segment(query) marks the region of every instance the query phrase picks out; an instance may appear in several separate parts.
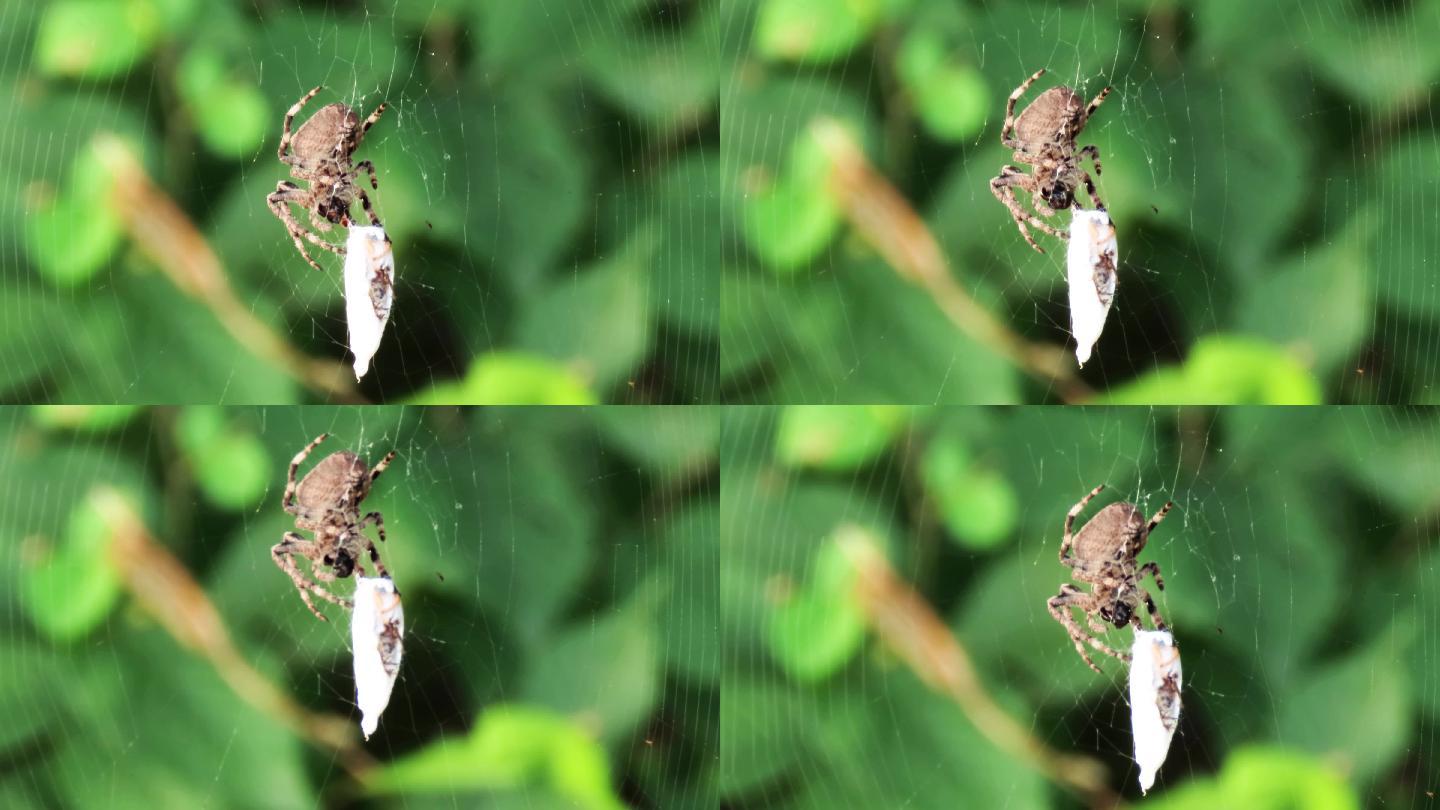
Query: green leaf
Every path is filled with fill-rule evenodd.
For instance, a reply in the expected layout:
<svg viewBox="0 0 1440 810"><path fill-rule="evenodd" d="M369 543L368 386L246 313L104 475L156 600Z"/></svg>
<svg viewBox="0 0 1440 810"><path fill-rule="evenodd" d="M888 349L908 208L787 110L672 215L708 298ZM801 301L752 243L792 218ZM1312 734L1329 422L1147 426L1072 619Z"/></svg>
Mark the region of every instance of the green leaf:
<svg viewBox="0 0 1440 810"><path fill-rule="evenodd" d="M725 12L721 4L706 4L698 7L683 27L668 28L661 43L643 15L633 15L612 25L593 26L590 32L596 35L580 51L581 58L588 67L592 78L607 94L643 119L662 129L673 129L702 119L716 103L724 61L716 58L714 39L717 21Z"/></svg>
<svg viewBox="0 0 1440 810"><path fill-rule="evenodd" d="M783 410L777 433L776 456L783 464L793 467L813 467L830 470L854 469L874 459L884 450L891 440L905 428L911 410L900 406L848 406L792 405Z"/></svg>
<svg viewBox="0 0 1440 810"><path fill-rule="evenodd" d="M119 217L107 202L65 194L40 209L27 220L25 248L40 274L55 285L64 288L77 287L90 281L109 261L121 243L122 230Z"/></svg>
<svg viewBox="0 0 1440 810"><path fill-rule="evenodd" d="M1361 805L1354 791L1340 774L1320 760L1292 751L1270 746L1247 745L1234 749L1217 777L1194 779L1147 802L1146 810L1211 810L1223 807L1245 808L1251 810L1357 810Z"/></svg>
<svg viewBox="0 0 1440 810"><path fill-rule="evenodd" d="M807 695L781 685L772 685L743 679L726 681L719 716L720 729L718 759L720 772L719 789L722 796L734 796L756 790L767 783L776 781L803 761L808 737L816 731Z"/></svg>
<svg viewBox="0 0 1440 810"><path fill-rule="evenodd" d="M1361 783L1384 774L1407 750L1413 726L1413 705L1408 674L1395 653L1394 641L1384 634L1371 646L1329 665L1300 681L1279 703L1276 737L1280 742L1313 752L1320 757L1340 757Z"/></svg>
<svg viewBox="0 0 1440 810"><path fill-rule="evenodd" d="M0 657L8 664L0 669L0 711L8 720L0 726L0 751L12 756L26 745L33 745L35 740L54 732L58 725L65 721L68 708L66 686L74 681L69 659L38 643L0 636Z"/></svg>
<svg viewBox="0 0 1440 810"><path fill-rule="evenodd" d="M567 405L589 405L598 402L578 374L545 358L517 352L491 352L477 359L464 379L458 383L440 383L420 393L413 399L415 404L428 405L450 404Z"/></svg>
<svg viewBox="0 0 1440 810"><path fill-rule="evenodd" d="M148 53L155 44L161 29L160 12L150 0L56 0L49 5L40 23L35 55L37 65L41 72L53 76L102 78L120 75Z"/></svg>
<svg viewBox="0 0 1440 810"><path fill-rule="evenodd" d="M270 134L271 112L259 88L250 80L229 76L231 72L219 51L205 46L196 46L189 51L178 67L176 77L182 98L196 122L202 140L215 153L229 157L239 157L253 154Z"/></svg>
<svg viewBox="0 0 1440 810"><path fill-rule="evenodd" d="M923 289L903 279L876 258L838 268L838 272L785 285L754 285L736 306L754 321L772 313L775 321L760 323L756 337L765 337L770 326L783 331L782 351L771 353L770 386L752 396L771 402L919 402L939 404L1012 404L1023 399L1018 370L1006 358L961 330ZM978 297L989 307L1003 306L1003 300L981 287Z"/></svg>
<svg viewBox="0 0 1440 810"><path fill-rule="evenodd" d="M1183 367L1160 368L1108 392L1100 399L1111 404L1299 405L1321 404L1322 392L1313 374L1289 353L1267 343L1239 336L1211 335L1198 340Z"/></svg>
<svg viewBox="0 0 1440 810"><path fill-rule="evenodd" d="M921 475L927 497L935 503L951 535L960 545L975 549L992 549L1007 540L1014 533L1018 520L1020 506L1017 494L1006 478L997 472L975 466L962 446L953 441L935 441L927 448L922 459Z"/></svg>
<svg viewBox="0 0 1440 810"><path fill-rule="evenodd" d="M511 791L553 793L586 810L621 810L624 806L612 789L607 759L601 747L565 718L544 709L514 704L501 704L488 707L467 739L445 739L378 768L364 785L371 795L426 794L452 795L457 790Z"/></svg>
<svg viewBox="0 0 1440 810"><path fill-rule="evenodd" d="M678 406L636 409L629 407L607 407L594 410L595 422L600 431L627 456L662 478L682 478L694 475L716 462L720 427L720 409L712 406Z"/></svg>
<svg viewBox="0 0 1440 810"><path fill-rule="evenodd" d="M938 32L921 29L911 33L902 45L897 60L898 73L905 88L912 97L921 121L933 137L947 141L956 142L974 139L983 129L992 109L991 93L982 73L971 64L952 62L945 52L944 41Z"/></svg>
<svg viewBox="0 0 1440 810"><path fill-rule="evenodd" d="M1291 256L1270 273L1247 287L1237 319L1239 326L1247 332L1288 347L1299 357L1313 358L1313 365L1319 370L1334 371L1361 347L1371 327L1373 304L1370 279L1375 275L1362 240L1352 236L1343 236L1335 242Z"/></svg>
<svg viewBox="0 0 1440 810"><path fill-rule="evenodd" d="M212 663L185 651L150 621L128 629L113 641L79 656L80 674L67 683L65 703L74 713L72 732L60 735L48 770L58 791L58 804L69 807L198 807L223 801L227 806L302 810L322 803L305 768L302 740L278 719L237 696ZM282 683L286 672L277 660L253 647L245 653L268 683ZM112 763L127 775L119 781L97 762Z"/></svg>
<svg viewBox="0 0 1440 810"><path fill-rule="evenodd" d="M659 677L655 626L646 606L633 604L600 619L587 618L549 640L526 672L521 698L527 703L547 707L561 716L585 716L602 739L615 745L629 738L650 712L657 698Z"/></svg>
<svg viewBox="0 0 1440 810"><path fill-rule="evenodd" d="M1431 268L1440 245L1434 235L1433 221L1427 212L1440 210L1440 186L1418 179L1433 173L1434 156L1440 152L1440 137L1429 131L1420 131L1390 146L1379 159L1376 166L1365 174L1367 190L1375 208L1373 214L1381 224L1370 243L1374 281L1381 300L1401 312L1432 322L1440 313L1440 289Z"/></svg>
<svg viewBox="0 0 1440 810"><path fill-rule="evenodd" d="M192 466L201 490L212 503L224 509L236 511L256 505L268 489L273 472L273 467L264 447L253 433L227 423L224 411L217 407L190 407L183 411L177 426L179 444Z"/></svg>
<svg viewBox="0 0 1440 810"><path fill-rule="evenodd" d="M271 111L257 85L242 81L226 81L195 102L194 110L201 139L214 153L227 157L244 157L253 155L269 134Z"/></svg>
<svg viewBox="0 0 1440 810"><path fill-rule="evenodd" d="M120 578L109 557L111 534L103 516L85 499L72 508L67 528L58 548L41 551L39 556L30 560L22 573L22 602L33 623L47 637L57 643L72 642L86 636L106 618L120 595Z"/></svg>
<svg viewBox="0 0 1440 810"><path fill-rule="evenodd" d="M827 62L848 52L867 37L879 21L885 4L876 0L764 0L760 8L754 35L754 47L761 55L771 59L818 63Z"/></svg>
<svg viewBox="0 0 1440 810"><path fill-rule="evenodd" d="M129 422L139 410L138 406L128 405L38 405L33 407L31 412L36 423L51 429L61 429L102 432Z"/></svg>
<svg viewBox="0 0 1440 810"><path fill-rule="evenodd" d="M839 543L832 539L817 550L811 581L799 592L778 606L771 614L768 639L771 651L787 673L801 682L816 682L826 679L843 667L860 647L864 637L864 617L855 589L855 570L841 550Z"/></svg>
<svg viewBox="0 0 1440 810"><path fill-rule="evenodd" d="M845 763L843 767L805 767L801 772L806 778L788 786L786 807L818 810L838 806L862 808L1000 808L1042 808L1051 806L1050 788L1039 771L988 740L956 704L930 690L905 671L881 668L870 663L865 673L836 684L826 694L815 732L806 736L807 748L814 748L810 762ZM1032 718L1033 709L999 688L996 698L1011 717ZM779 714L773 723L787 723L788 715ZM798 722L805 723L810 713L801 711Z"/></svg>
<svg viewBox="0 0 1440 810"><path fill-rule="evenodd" d="M670 670L700 682L715 683L721 680L721 661L719 630L722 622L719 593L720 567L720 511L718 496L710 501L702 501L666 522L662 535L664 552L660 567L669 586L665 595L667 602L658 617L663 636L662 653Z"/></svg>
<svg viewBox="0 0 1440 810"><path fill-rule="evenodd" d="M803 267L821 254L839 229L840 215L837 206L823 186L782 181L754 195L746 202L744 210L744 233L751 248L771 269L781 273L792 272Z"/></svg>
<svg viewBox="0 0 1440 810"><path fill-rule="evenodd" d="M609 390L633 375L649 349L652 332L650 299L647 287L647 266L654 250L654 240L643 235L616 256L584 270L576 276L563 278L542 294L527 308L518 328L516 348L547 357L562 364L596 390Z"/></svg>

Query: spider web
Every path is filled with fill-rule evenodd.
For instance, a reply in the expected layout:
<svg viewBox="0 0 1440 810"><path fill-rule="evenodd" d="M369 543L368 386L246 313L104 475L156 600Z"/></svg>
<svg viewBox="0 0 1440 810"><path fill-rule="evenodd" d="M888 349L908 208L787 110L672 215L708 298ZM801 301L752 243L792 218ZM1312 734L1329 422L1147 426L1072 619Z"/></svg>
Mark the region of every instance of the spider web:
<svg viewBox="0 0 1440 810"><path fill-rule="evenodd" d="M608 4L555 0L519 6L449 2L333 7L325 3L208 4L146 0L76 0L53 7L19 2L0 3L0 76L11 112L0 127L6 182L0 205L8 347L0 358L0 378L11 401L257 403L399 399L430 394L439 400L687 402L714 399L717 314L713 206L717 63L709 37L717 10L661 0ZM388 109L354 155L376 165L380 188L368 192L395 246L397 301L371 375L351 385L340 258L308 245L325 272L309 269L263 201L289 170L274 158L284 112L316 84L326 87L294 120L297 129L322 105L343 101L366 115L383 101ZM113 134L157 192L122 206L109 201L92 150L105 134ZM180 207L181 224L145 241L133 232L162 220L167 200ZM193 260L209 248L217 267L200 278L166 266ZM318 234L343 245L344 230Z"/></svg>
<svg viewBox="0 0 1440 810"><path fill-rule="evenodd" d="M1331 792L1350 792L1364 806L1423 806L1437 782L1436 604L1435 463L1440 424L1432 411L1230 408L1222 411L1129 409L905 410L883 443L864 431L874 410L790 408L727 411L722 442L722 614L731 619L725 630L722 744L728 753L721 802L730 807L1050 807L1091 806L1033 751L1084 758L1104 767L1103 787L1138 802L1125 666L1092 652L1104 675L1088 670L1044 605L1069 575L1056 559L1065 511L1100 482L1109 486L1078 519L1077 528L1108 503L1127 499L1150 515L1169 499L1176 505L1139 558L1159 563L1167 588L1152 592L1181 649L1184 682L1180 725L1150 798L1157 806L1272 807L1325 805ZM902 612L885 627L848 631L854 590L836 590L833 549L865 536L958 641L976 676L953 697L942 685L960 668L896 590L875 609ZM1019 743L992 714L968 709L990 701L1011 720ZM1249 794L1215 792L1223 781L1252 786ZM849 434L807 432L848 420ZM929 654L902 652L910 631ZM1128 631L1104 637L1113 647L1129 649Z"/></svg>
<svg viewBox="0 0 1440 810"><path fill-rule="evenodd" d="M1244 402L1281 377L1307 379L1290 398L1345 402L1429 402L1437 374L1431 257L1437 252L1433 184L1408 179L1433 174L1435 118L1428 91L1440 70L1425 43L1440 31L1427 3L1207 4L1203 7L1118 2L957 4L922 0L866 18L818 3L819 36L774 9L799 4L755 2L722 101L722 140L730 189L746 219L725 270L727 359L721 386L730 398L761 402L1007 403L1081 399L1086 394L1008 357L1002 341L955 301L968 296L1017 338L1070 354L1064 366L1087 390L1104 395L1140 380L1154 383L1126 401ZM1040 67L1049 69L1016 110L1053 85L1069 85L1087 101L1106 85L1115 88L1078 140L1099 145L1104 171L1097 184L1119 231L1119 291L1093 361L1076 371L1066 297L1064 244L1038 233L1045 256L1030 250L987 184L1011 158L998 139L1008 93ZM928 284L890 258L926 252L904 220L862 224L825 202L813 140L817 119L840 121L869 164L921 218L944 259L939 282ZM1070 215L1062 211L1052 224L1067 229Z"/></svg>
<svg viewBox="0 0 1440 810"><path fill-rule="evenodd" d="M7 806L340 806L363 801L497 806L650 807L714 806L705 775L716 732L718 659L714 636L717 487L712 473L718 421L700 409L287 409L195 409L127 414L113 427L78 431L48 425L51 412L0 410L0 497L6 541L0 548L7 620L0 624L0 703L8 719L0 739L0 804ZM280 508L287 464L298 449L322 431L333 435L302 465L301 476L329 453L348 448L372 463L392 447L398 455L363 505L382 512L388 537L379 550L405 601L404 657L390 702L369 742L359 741L348 613L317 599L329 622L316 621L268 553L292 523ZM125 560L148 559L138 581L108 560L104 520L95 541L88 509L108 487L119 493L153 537ZM338 729L347 746L338 750L285 723L285 700ZM191 643L159 615L207 630ZM229 660L207 651L227 638L241 658ZM156 555L173 557L181 573L162 577ZM204 424L223 426L218 438L200 440ZM386 766L403 786L379 788ZM353 586L341 580L332 590L347 597Z"/></svg>

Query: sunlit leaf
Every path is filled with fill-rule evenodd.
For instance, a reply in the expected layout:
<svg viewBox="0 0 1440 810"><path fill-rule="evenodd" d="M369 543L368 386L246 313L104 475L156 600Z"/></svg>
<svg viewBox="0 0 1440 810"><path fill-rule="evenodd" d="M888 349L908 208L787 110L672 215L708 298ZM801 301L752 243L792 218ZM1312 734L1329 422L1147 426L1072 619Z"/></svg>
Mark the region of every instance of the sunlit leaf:
<svg viewBox="0 0 1440 810"><path fill-rule="evenodd" d="M57 0L49 5L40 24L35 59L42 72L59 76L102 78L121 74L149 52L156 42L161 29L160 9L151 0Z"/></svg>
<svg viewBox="0 0 1440 810"><path fill-rule="evenodd" d="M874 459L905 426L910 410L896 406L818 406L796 405L784 409L777 433L777 459L790 466L806 466L837 470L850 469Z"/></svg>
<svg viewBox="0 0 1440 810"><path fill-rule="evenodd" d="M608 762L602 748L572 723L551 711L517 704L489 706L467 738L438 743L388 763L367 780L367 789L373 794L450 794L458 790L485 791L543 791L563 797L584 810L617 810L624 807L611 787Z"/></svg>
<svg viewBox="0 0 1440 810"><path fill-rule="evenodd" d="M74 641L86 635L103 622L120 595L120 577L109 556L110 530L104 518L87 500L73 507L65 533L54 548L44 548L45 538L33 537L29 539L31 561L27 563L22 578L22 602L32 622L50 640L61 643Z"/></svg>

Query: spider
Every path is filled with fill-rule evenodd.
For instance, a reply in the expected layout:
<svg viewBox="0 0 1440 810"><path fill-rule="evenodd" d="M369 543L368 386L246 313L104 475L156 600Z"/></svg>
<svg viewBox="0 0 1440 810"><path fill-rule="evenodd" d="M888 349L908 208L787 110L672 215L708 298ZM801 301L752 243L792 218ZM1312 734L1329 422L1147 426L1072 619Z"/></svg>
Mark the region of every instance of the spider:
<svg viewBox="0 0 1440 810"><path fill-rule="evenodd" d="M1066 628L1080 656L1091 669L1101 672L1086 652L1084 643L1121 661L1129 661L1129 655L1115 651L1083 630L1070 612L1070 608L1081 608L1090 630L1100 635L1109 630L1096 617L1120 629L1131 623L1138 629L1143 629L1138 613L1139 603L1144 602L1156 630L1165 630L1166 626L1151 597L1137 582L1145 574L1151 574L1160 590L1165 590L1158 564L1152 561L1136 567L1136 558L1145 546L1150 533L1165 517L1174 504L1168 501L1146 524L1139 509L1132 503L1113 503L1103 508L1073 536L1072 529L1077 515L1106 487L1102 483L1069 510L1064 523L1064 534L1059 554L1060 562L1071 569L1073 580L1093 585L1088 593L1069 583L1061 584L1060 593L1046 602L1051 615ZM1073 547L1073 556L1066 555Z"/></svg>
<svg viewBox="0 0 1440 810"><path fill-rule="evenodd" d="M354 110L342 103L332 103L320 109L291 136L292 121L301 108L324 87L318 85L298 100L285 115L278 153L280 161L290 166L292 178L310 183L309 188L303 188L288 180L279 182L276 191L267 196L267 205L286 227L300 254L314 269L321 269L307 252L301 241L302 237L313 244L338 255L345 255L345 246L331 244L300 225L289 208L290 203L298 204L306 210L311 224L318 230L330 232L332 223L350 227L350 206L358 198L373 225L380 226L380 222L358 180L360 170L367 171L373 189L378 189L376 170L368 159L352 165L351 160L363 137L386 109L386 103L380 104L362 123ZM293 155L285 153L293 146Z"/></svg>
<svg viewBox="0 0 1440 810"><path fill-rule="evenodd" d="M336 452L321 460L297 485L295 477L299 465L330 434L321 434L298 453L290 464L282 507L295 517L296 528L314 533L314 540L307 540L296 532L285 532L282 542L272 547L271 554L277 565L292 579L307 607L321 620L328 620L316 608L311 599L311 592L347 609L354 607L351 601L335 596L300 571L294 557L309 558L313 577L324 582L347 578L358 568L362 576L366 575L360 553L366 550L380 577L388 576L373 542L362 534L361 529L372 522L382 543L386 537L380 512L371 512L360 518L358 509L378 477L396 456L392 450L371 470L362 459L347 451Z"/></svg>
<svg viewBox="0 0 1440 810"><path fill-rule="evenodd" d="M1045 91L1024 109L1018 119L1013 116L1016 102L1046 71L1043 67L1022 83L1009 97L1001 137L1003 146L1015 150L1012 159L1018 163L1032 166L1034 173L1027 175L1011 164L1003 166L999 175L990 181L991 192L1008 208L1023 237L1039 253L1045 252L1034 240L1026 227L1027 223L1061 239L1068 239L1068 234L1023 210L1015 192L1016 188L1031 192L1032 206L1043 216L1054 216L1058 210L1069 209L1074 202L1077 187L1082 181L1097 210L1105 208L1088 173L1078 165L1078 157L1090 156L1097 177L1102 173L1097 146L1091 145L1076 149L1076 140L1090 117L1112 90L1107 86L1085 107L1081 107L1081 98L1071 87L1059 86Z"/></svg>

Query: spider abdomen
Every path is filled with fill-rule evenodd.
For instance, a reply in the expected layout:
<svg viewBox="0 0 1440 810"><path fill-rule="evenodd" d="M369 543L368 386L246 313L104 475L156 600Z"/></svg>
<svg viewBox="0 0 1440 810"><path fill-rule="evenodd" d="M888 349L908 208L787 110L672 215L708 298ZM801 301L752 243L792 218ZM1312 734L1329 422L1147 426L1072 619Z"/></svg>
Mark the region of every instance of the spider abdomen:
<svg viewBox="0 0 1440 810"><path fill-rule="evenodd" d="M340 145L359 128L359 116L347 105L338 102L327 105L319 110L295 132L291 143L294 154L307 164L313 166L322 160L330 158L338 152L348 157L349 151Z"/></svg>
<svg viewBox="0 0 1440 810"><path fill-rule="evenodd" d="M1087 523L1074 538L1073 552L1075 559L1088 567L1097 567L1101 564L1122 561L1128 556L1130 543L1139 536L1145 525L1145 518L1132 503L1117 502L1106 506Z"/></svg>
<svg viewBox="0 0 1440 810"><path fill-rule="evenodd" d="M1065 142L1064 134L1079 134L1068 132L1084 108L1084 101L1070 87L1058 86L1044 91L1029 105L1022 112L1015 122L1016 138L1033 150L1043 144Z"/></svg>
<svg viewBox="0 0 1440 810"><path fill-rule="evenodd" d="M356 481L367 475L367 465L354 454L347 451L340 451L332 454L321 461L302 479L296 489L296 500L302 509L313 512L321 512L339 503L354 486Z"/></svg>

